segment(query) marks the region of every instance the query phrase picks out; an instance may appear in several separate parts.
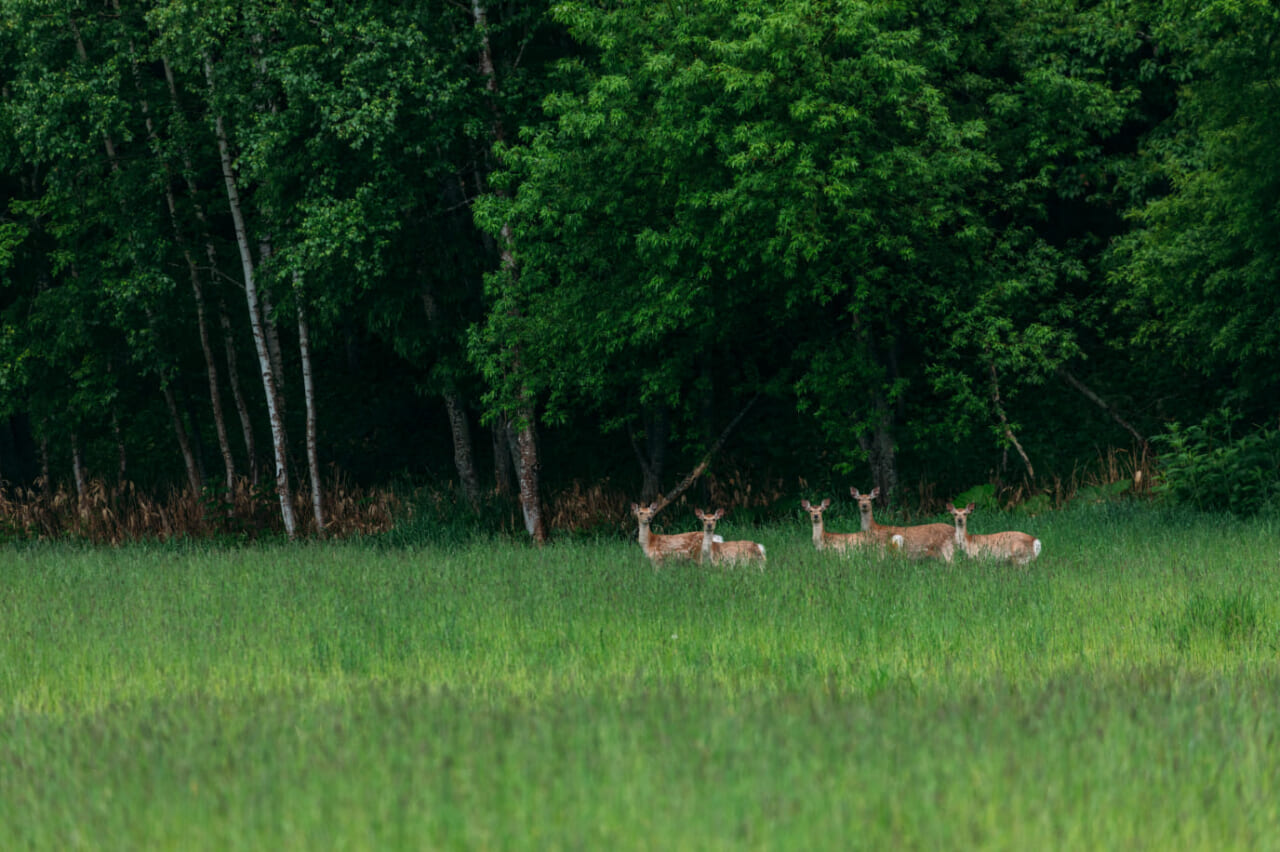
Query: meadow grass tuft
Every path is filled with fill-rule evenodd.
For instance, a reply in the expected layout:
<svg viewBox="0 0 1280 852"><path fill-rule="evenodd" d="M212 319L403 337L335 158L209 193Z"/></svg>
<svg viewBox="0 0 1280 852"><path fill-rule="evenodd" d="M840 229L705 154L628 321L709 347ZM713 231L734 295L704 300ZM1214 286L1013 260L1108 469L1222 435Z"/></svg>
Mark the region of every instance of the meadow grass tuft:
<svg viewBox="0 0 1280 852"><path fill-rule="evenodd" d="M110 550L65 545L9 546L0 553L0 831L2 848L705 848L709 847L1260 848L1280 837L1280 705L1280 602L1276 524L1104 505L1028 518L974 517L974 533L1016 526L1043 539L1045 553L1027 569L960 559L952 565L862 554L844 559L813 551L806 522L723 532L764 542L770 557L765 571L674 566L655 574L633 540L565 541L538 550L502 537L415 547L364 544L140 545Z"/></svg>

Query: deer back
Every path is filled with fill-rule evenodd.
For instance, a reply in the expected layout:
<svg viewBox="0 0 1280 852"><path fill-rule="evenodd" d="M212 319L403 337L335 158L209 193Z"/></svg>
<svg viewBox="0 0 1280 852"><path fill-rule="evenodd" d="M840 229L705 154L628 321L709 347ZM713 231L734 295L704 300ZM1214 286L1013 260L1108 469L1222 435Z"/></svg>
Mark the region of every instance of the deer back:
<svg viewBox="0 0 1280 852"><path fill-rule="evenodd" d="M748 540L738 540L713 543L711 548L712 562L726 562L730 563L755 561L766 562L766 555L764 545Z"/></svg>
<svg viewBox="0 0 1280 852"><path fill-rule="evenodd" d="M828 533L824 531L822 535L822 542L821 549L828 549L840 552L846 552L851 549L868 546L873 546L885 542L882 538L873 533L864 532L844 533Z"/></svg>
<svg viewBox="0 0 1280 852"><path fill-rule="evenodd" d="M966 536L966 551L968 555L1010 560L1018 564L1024 565L1032 561L1039 555L1041 548L1040 540L1030 535L1014 531L1007 531L998 533L977 535L971 534Z"/></svg>
<svg viewBox="0 0 1280 852"><path fill-rule="evenodd" d="M923 557L940 558L948 562L952 561L955 544L955 530L953 526L940 523L910 526L884 526L876 524L873 531L886 543L896 536L901 536L902 540L901 550L909 557Z"/></svg>

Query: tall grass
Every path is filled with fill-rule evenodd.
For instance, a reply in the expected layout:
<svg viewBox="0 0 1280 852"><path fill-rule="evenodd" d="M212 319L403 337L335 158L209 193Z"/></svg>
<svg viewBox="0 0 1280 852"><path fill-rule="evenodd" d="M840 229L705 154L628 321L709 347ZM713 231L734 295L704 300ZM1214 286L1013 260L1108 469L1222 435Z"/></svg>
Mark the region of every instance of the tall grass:
<svg viewBox="0 0 1280 852"><path fill-rule="evenodd" d="M1120 505L1061 512L1015 523L1045 541L1044 555L1028 569L962 561L952 564L816 554L802 522L723 532L765 542L771 558L765 573L678 567L654 574L633 540L564 541L539 550L502 538L417 547L345 543L235 547L172 544L103 550L67 545L8 545L0 560L0 847L7 848L888 848L1260 848L1280 837L1280 704L1280 594L1275 585L1277 522L1172 514ZM990 516L974 519L976 533L1015 524Z"/></svg>

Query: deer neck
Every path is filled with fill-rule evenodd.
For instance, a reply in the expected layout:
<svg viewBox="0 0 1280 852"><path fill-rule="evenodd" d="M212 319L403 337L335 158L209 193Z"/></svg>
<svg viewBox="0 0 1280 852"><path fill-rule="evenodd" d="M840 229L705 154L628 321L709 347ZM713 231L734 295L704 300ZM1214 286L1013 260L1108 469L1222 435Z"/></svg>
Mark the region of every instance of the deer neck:
<svg viewBox="0 0 1280 852"><path fill-rule="evenodd" d="M874 520L871 506L868 504L864 505L860 503L859 510L860 508L861 530L865 532L876 530L877 526Z"/></svg>
<svg viewBox="0 0 1280 852"><path fill-rule="evenodd" d="M823 549L825 545L826 539L823 522L820 519L813 523L813 540L814 544L817 549Z"/></svg>
<svg viewBox="0 0 1280 852"><path fill-rule="evenodd" d="M638 540L640 545L645 552L649 552L651 544L650 537L650 528L648 520L639 522Z"/></svg>
<svg viewBox="0 0 1280 852"><path fill-rule="evenodd" d="M704 526L703 538L702 541L701 553L703 561L709 561L712 552L713 536L713 528L708 526Z"/></svg>

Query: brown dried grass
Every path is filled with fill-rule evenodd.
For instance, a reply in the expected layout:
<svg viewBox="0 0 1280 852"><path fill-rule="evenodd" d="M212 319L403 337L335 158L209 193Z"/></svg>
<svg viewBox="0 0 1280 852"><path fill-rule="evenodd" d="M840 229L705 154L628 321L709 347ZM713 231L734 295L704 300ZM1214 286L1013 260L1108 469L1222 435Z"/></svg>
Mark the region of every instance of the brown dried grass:
<svg viewBox="0 0 1280 852"><path fill-rule="evenodd" d="M89 483L82 498L62 484L51 489L41 480L30 486L0 486L0 537L42 540L75 539L113 546L131 541L183 538L203 539L227 535L252 538L283 533L279 502L273 489L256 488L246 479L237 480L228 499L219 488L198 494L189 489L171 489L158 495L145 492L128 481L112 485L96 478ZM340 479L327 486L323 499L326 517L325 536L338 538L389 531L403 505L391 490L357 488ZM309 489L294 494L299 536L315 537L316 531Z"/></svg>

